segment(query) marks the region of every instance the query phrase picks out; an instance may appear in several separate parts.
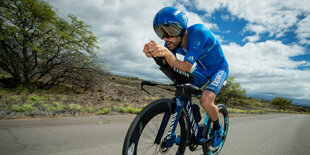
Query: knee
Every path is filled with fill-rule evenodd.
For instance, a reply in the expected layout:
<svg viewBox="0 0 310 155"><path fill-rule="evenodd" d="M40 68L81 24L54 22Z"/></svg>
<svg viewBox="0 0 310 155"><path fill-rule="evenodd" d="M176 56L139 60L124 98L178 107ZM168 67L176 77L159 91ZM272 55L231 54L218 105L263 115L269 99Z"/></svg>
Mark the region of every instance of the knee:
<svg viewBox="0 0 310 155"><path fill-rule="evenodd" d="M204 107L208 108L208 107L212 106L213 102L210 98L205 98L207 97L203 98L200 98L200 104Z"/></svg>
<svg viewBox="0 0 310 155"><path fill-rule="evenodd" d="M200 104L204 107L206 108L211 107L214 105L214 100L216 95L211 92L205 91L204 91L200 99Z"/></svg>

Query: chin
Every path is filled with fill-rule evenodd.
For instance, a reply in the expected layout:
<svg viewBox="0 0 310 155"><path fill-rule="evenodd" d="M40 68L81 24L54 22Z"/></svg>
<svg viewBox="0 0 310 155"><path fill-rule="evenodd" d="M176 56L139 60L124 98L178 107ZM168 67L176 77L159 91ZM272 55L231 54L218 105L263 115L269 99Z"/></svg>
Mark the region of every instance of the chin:
<svg viewBox="0 0 310 155"><path fill-rule="evenodd" d="M170 47L172 48L168 47L170 50L174 50L176 48L174 47Z"/></svg>

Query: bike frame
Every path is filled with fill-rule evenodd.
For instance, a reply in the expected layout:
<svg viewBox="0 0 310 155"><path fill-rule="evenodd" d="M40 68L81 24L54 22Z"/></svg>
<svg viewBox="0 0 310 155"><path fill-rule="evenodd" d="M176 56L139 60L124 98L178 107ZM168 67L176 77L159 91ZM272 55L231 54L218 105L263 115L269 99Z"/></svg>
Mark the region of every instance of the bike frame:
<svg viewBox="0 0 310 155"><path fill-rule="evenodd" d="M152 102L149 106L145 107L132 123L129 128L126 135L123 147L123 154L136 154L137 150L138 142L144 128L152 118L169 109L169 112L165 112L153 143L159 145L159 147L155 145L156 147L154 151L158 153L167 153L172 146L176 143L179 147L177 152L184 153L187 145L191 151L195 151L200 144L202 147L204 154L217 154L221 149L224 143L227 134L228 124L228 114L227 109L223 104L218 105L220 111L225 118L224 133L224 139L218 147L210 149L212 138L211 132L212 128L211 125L212 123L207 114L205 117L204 123L199 124L199 120L195 119L196 117L195 112L197 107L193 108L192 97L198 97L203 93L199 88L189 84L194 79L194 75L169 66L164 58L154 58L155 62L160 66L160 70L174 83L169 85L156 83L149 81L141 81L141 89L150 94L148 91L143 88L144 85L153 86L159 85L168 86L173 86L177 88L173 101L166 99L159 100ZM180 140L175 138L177 137L175 131L180 120L181 129ZM166 129L168 129L168 133L164 135ZM169 125L170 116L172 118ZM153 109L155 113L151 113ZM166 108L164 109L157 109L159 108Z"/></svg>
<svg viewBox="0 0 310 155"><path fill-rule="evenodd" d="M167 147L172 147L175 142L175 138L176 138L175 132L177 125L182 113L182 110L185 109L186 114L189 121L189 123L191 130L195 137L196 141L200 141L199 140L204 137L199 137L198 134L199 130L199 126L198 122L195 121L193 112L192 107L192 100L191 95L186 93L186 87L190 87L189 85L183 84L178 86L177 85L177 89L176 94L174 99L176 104L176 105L169 128L167 136L163 145L164 147L169 148ZM165 113L156 137L154 143L159 144L160 144L160 139L162 138L164 131L166 128L171 114L169 113Z"/></svg>

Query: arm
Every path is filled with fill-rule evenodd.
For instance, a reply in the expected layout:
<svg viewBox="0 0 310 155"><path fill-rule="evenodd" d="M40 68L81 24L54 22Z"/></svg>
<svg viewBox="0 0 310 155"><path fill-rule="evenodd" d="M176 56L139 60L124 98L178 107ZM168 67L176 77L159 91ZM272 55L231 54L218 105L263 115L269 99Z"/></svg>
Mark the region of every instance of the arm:
<svg viewBox="0 0 310 155"><path fill-rule="evenodd" d="M181 61L177 59L176 59L175 55L173 55L167 48L168 52L164 52L167 54L164 56L166 60L171 67L174 67L186 72L190 72L191 68L192 68L192 64L187 61Z"/></svg>
<svg viewBox="0 0 310 155"><path fill-rule="evenodd" d="M162 45L159 44L153 41L151 41L145 45L146 52L144 53L148 53L149 57L150 55L153 57L165 57L166 60L171 67L174 67L186 72L190 72L191 68L192 68L192 64L186 61L183 61L177 60L176 56L168 49Z"/></svg>

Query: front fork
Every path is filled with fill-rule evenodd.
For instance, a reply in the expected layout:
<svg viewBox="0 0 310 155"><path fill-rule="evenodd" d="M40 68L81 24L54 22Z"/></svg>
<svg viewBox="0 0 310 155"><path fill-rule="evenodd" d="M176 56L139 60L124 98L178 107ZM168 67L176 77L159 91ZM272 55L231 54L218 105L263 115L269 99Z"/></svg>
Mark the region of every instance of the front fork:
<svg viewBox="0 0 310 155"><path fill-rule="evenodd" d="M176 105L172 118L171 123L169 128L168 133L162 145L166 148L172 147L175 141L176 136L175 132L177 125L182 113L182 109L184 104L182 101L182 97L180 96L175 97ZM160 141L166 128L171 114L169 113L165 113L159 129L156 137L154 143L159 144L160 144Z"/></svg>
<svg viewBox="0 0 310 155"><path fill-rule="evenodd" d="M202 143L202 140L206 140L204 138L210 139L209 138L211 137L205 137L207 133L207 125L209 118L207 114L206 116L203 124L198 124L194 119L193 111L191 110L192 106L192 105L189 100L185 100L186 103L185 110L187 114L189 122L189 125L192 131L192 132L195 136L196 141L200 144ZM177 125L182 113L182 109L184 106L184 100L181 96L177 96L175 99L176 105L172 118L168 133L165 139L163 144L162 144L164 148L167 148L172 147L175 142L176 135L175 132ZM170 113L165 113L159 129L156 137L154 143L158 144L159 145L160 143L165 130L168 124L171 113L169 112Z"/></svg>

